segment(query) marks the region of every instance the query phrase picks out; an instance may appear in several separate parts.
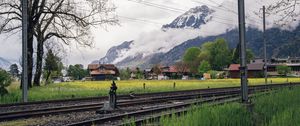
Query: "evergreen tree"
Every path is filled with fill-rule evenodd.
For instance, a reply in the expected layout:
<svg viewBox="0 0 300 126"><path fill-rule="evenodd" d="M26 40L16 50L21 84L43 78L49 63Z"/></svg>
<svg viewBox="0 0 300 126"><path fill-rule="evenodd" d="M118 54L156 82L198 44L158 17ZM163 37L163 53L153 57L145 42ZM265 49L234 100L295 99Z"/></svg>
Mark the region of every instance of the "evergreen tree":
<svg viewBox="0 0 300 126"><path fill-rule="evenodd" d="M7 89L5 87L9 86L11 84L12 80L10 74L4 70L0 68L0 96L2 96L8 93Z"/></svg>
<svg viewBox="0 0 300 126"><path fill-rule="evenodd" d="M45 61L45 65L44 67L46 78L46 82L48 85L49 81L49 77L50 77L52 73L57 72L57 73L61 73L62 67L61 59L57 56L55 56L53 52L51 51L53 50L49 50L47 53Z"/></svg>
<svg viewBox="0 0 300 126"><path fill-rule="evenodd" d="M14 77L18 77L19 75L19 70L17 64L12 64L10 67L10 71L9 71L12 76Z"/></svg>

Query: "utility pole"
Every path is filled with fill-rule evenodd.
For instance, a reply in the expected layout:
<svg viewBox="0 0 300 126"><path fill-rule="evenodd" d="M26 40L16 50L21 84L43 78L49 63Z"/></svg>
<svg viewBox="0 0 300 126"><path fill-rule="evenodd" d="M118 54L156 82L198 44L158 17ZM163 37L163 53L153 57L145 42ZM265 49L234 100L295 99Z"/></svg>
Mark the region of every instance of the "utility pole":
<svg viewBox="0 0 300 126"><path fill-rule="evenodd" d="M28 100L28 67L27 69L28 65L27 58L28 52L27 45L28 45L27 41L28 43L28 2L29 1L25 0L20 1L22 2L22 63L23 67L22 72L22 102L27 102Z"/></svg>
<svg viewBox="0 0 300 126"><path fill-rule="evenodd" d="M265 84L269 83L267 81L267 50L266 43L266 39L265 28L266 30L265 21L265 6L263 6L263 34L264 48L264 70Z"/></svg>
<svg viewBox="0 0 300 126"><path fill-rule="evenodd" d="M240 51L240 71L241 83L241 87L242 101L243 103L247 103L248 101L248 89L247 70L246 53L245 33L245 15L244 0L238 0L238 7L239 29L239 33Z"/></svg>

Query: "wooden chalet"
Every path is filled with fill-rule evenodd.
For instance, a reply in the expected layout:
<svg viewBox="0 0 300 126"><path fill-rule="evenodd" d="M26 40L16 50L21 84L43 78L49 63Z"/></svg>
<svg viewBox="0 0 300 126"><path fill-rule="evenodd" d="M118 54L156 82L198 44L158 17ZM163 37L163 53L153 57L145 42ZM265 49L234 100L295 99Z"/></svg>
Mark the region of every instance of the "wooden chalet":
<svg viewBox="0 0 300 126"><path fill-rule="evenodd" d="M161 70L162 75L170 79L183 79L181 78L185 75L189 75L190 73L189 69L185 68L186 69L180 69L175 66L165 66L167 67L162 67L160 68Z"/></svg>
<svg viewBox="0 0 300 126"><path fill-rule="evenodd" d="M90 71L90 75L92 78L92 80L112 80L118 76L119 76L119 71L115 65L111 64L89 64L88 67L89 73Z"/></svg>
<svg viewBox="0 0 300 126"><path fill-rule="evenodd" d="M263 77L264 73L264 64L262 63L253 63L255 64L250 64L246 65L248 66L248 77L251 78L258 78ZM231 64L229 67L228 71L229 75L229 78L240 78L240 69L239 71L240 64Z"/></svg>

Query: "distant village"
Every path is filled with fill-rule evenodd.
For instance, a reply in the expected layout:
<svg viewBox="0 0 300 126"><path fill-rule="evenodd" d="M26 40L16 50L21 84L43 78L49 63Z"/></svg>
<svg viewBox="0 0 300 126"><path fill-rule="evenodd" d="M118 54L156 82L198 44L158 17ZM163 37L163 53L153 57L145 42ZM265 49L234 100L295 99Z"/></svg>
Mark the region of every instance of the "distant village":
<svg viewBox="0 0 300 126"><path fill-rule="evenodd" d="M222 71L211 73L203 73L203 75L196 74L191 72L187 66L173 65L169 66L155 65L154 67L141 70L140 68L128 68L124 70L126 73L122 72L113 64L104 64L98 63L100 64L89 64L88 69L90 76L84 79L93 81L108 80L112 80L114 79L119 80L123 79L122 76L127 76L127 79L133 80L137 79L156 80L183 79L181 80L194 79L207 79L238 78L240 77L239 66L241 65L237 64L231 64L226 68ZM287 76L286 74L290 76L300 77L300 58L293 58L287 57L289 58L273 58L267 61L267 72L269 77L272 77ZM248 78L259 78L264 77L264 60L259 58L251 60L250 64L248 64ZM288 68L287 72L288 73L283 73L277 70L279 66L284 66ZM121 75L125 73L126 75Z"/></svg>

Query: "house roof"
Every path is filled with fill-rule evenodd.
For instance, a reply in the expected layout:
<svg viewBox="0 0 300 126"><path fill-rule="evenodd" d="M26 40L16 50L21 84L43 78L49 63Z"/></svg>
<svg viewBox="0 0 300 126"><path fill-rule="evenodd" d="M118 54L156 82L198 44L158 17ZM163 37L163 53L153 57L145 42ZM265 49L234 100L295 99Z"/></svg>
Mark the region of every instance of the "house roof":
<svg viewBox="0 0 300 126"><path fill-rule="evenodd" d="M229 71L239 71L240 64L231 64L229 67Z"/></svg>
<svg viewBox="0 0 300 126"><path fill-rule="evenodd" d="M112 64L89 64L88 67L89 70L99 69L102 65L105 69L113 70L117 68Z"/></svg>
<svg viewBox="0 0 300 126"><path fill-rule="evenodd" d="M263 70L264 64L260 63L255 63L257 64L247 64L248 70ZM231 64L229 67L229 71L239 71L240 64Z"/></svg>
<svg viewBox="0 0 300 126"><path fill-rule="evenodd" d="M116 74L116 72L112 70L93 70L89 73L92 75L112 75Z"/></svg>
<svg viewBox="0 0 300 126"><path fill-rule="evenodd" d="M169 67L165 67L161 68L162 72L176 73L181 72L183 71L178 70L176 66L167 66ZM183 72L189 72L189 69L185 69Z"/></svg>

